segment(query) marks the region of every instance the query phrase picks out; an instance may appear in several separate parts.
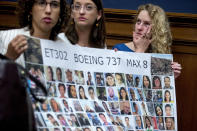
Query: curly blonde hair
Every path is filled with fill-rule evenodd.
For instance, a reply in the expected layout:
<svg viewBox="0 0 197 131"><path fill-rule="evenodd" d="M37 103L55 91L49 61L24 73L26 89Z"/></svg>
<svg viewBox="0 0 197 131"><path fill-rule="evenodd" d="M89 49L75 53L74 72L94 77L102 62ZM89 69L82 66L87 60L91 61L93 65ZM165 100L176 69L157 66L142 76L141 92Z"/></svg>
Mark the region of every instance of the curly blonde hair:
<svg viewBox="0 0 197 131"><path fill-rule="evenodd" d="M151 19L152 25L151 33L152 35L152 41L149 48L148 48L147 52L152 53L164 53L168 54L171 53L171 49L172 37L170 28L169 24L168 19L163 9L156 5L150 4L145 4L147 5L143 5L139 6L137 13L137 15L135 21L135 23L139 14L142 10L146 10L148 13Z"/></svg>

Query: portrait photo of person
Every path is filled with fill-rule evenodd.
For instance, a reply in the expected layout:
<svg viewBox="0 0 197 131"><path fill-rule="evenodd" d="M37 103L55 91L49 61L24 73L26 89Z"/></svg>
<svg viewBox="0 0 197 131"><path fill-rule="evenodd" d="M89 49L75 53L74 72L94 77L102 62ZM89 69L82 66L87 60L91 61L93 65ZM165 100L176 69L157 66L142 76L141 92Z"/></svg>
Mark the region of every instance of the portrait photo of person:
<svg viewBox="0 0 197 131"><path fill-rule="evenodd" d="M110 110L113 115L119 115L120 113L120 107L119 102L108 102Z"/></svg>
<svg viewBox="0 0 197 131"><path fill-rule="evenodd" d="M152 124L151 117L145 116L144 116L144 126L146 130L153 130L154 129Z"/></svg>
<svg viewBox="0 0 197 131"><path fill-rule="evenodd" d="M56 80L59 82L64 82L63 79L62 69L59 67L57 67L56 70Z"/></svg>
<svg viewBox="0 0 197 131"><path fill-rule="evenodd" d="M81 126L90 126L90 123L88 118L87 115L86 115L83 113L77 113L77 117L79 122Z"/></svg>
<svg viewBox="0 0 197 131"><path fill-rule="evenodd" d="M130 100L131 101L138 101L137 97L136 96L136 88L129 88Z"/></svg>
<svg viewBox="0 0 197 131"><path fill-rule="evenodd" d="M105 131L100 127L96 127L96 131Z"/></svg>
<svg viewBox="0 0 197 131"><path fill-rule="evenodd" d="M120 106L121 114L124 115L131 115L131 110L129 101L122 101L124 102L120 102Z"/></svg>
<svg viewBox="0 0 197 131"><path fill-rule="evenodd" d="M75 70L75 75L74 76L76 84L84 85L85 83L84 75L83 71Z"/></svg>
<svg viewBox="0 0 197 131"><path fill-rule="evenodd" d="M151 114L148 112L148 110L146 102L139 102L141 110L141 112L143 116L146 115L146 116Z"/></svg>
<svg viewBox="0 0 197 131"><path fill-rule="evenodd" d="M112 125L120 125L116 122L115 117L116 116L109 114L111 115L108 115L111 121Z"/></svg>
<svg viewBox="0 0 197 131"><path fill-rule="evenodd" d="M68 85L68 97L71 98L76 98L74 99L78 98L77 95L76 89L75 85Z"/></svg>
<svg viewBox="0 0 197 131"><path fill-rule="evenodd" d="M66 86L62 83L58 83L58 87L59 95L60 98L67 98L67 97L66 94L67 96L66 91Z"/></svg>
<svg viewBox="0 0 197 131"><path fill-rule="evenodd" d="M124 128L125 127L123 123L123 116L120 115L119 117L117 114L116 119L116 123L117 121L118 125Z"/></svg>
<svg viewBox="0 0 197 131"><path fill-rule="evenodd" d="M96 90L97 88L97 93L98 99L103 101L107 101L106 92L105 87L97 87Z"/></svg>
<svg viewBox="0 0 197 131"><path fill-rule="evenodd" d="M87 72L87 79L86 84L89 86L93 86L94 85L92 75L90 72Z"/></svg>
<svg viewBox="0 0 197 131"><path fill-rule="evenodd" d="M161 78L158 76L153 76L152 81L152 88L155 89L162 89Z"/></svg>
<svg viewBox="0 0 197 131"><path fill-rule="evenodd" d="M102 104L107 114L111 114L110 113L108 106L106 102L102 101Z"/></svg>
<svg viewBox="0 0 197 131"><path fill-rule="evenodd" d="M126 88L125 87L121 87L119 90L119 97L120 101L130 100L128 98L128 94Z"/></svg>
<svg viewBox="0 0 197 131"><path fill-rule="evenodd" d="M73 110L71 106L68 106L71 104L69 103L68 102L66 99L63 99L62 102L62 106L65 112L73 112Z"/></svg>
<svg viewBox="0 0 197 131"><path fill-rule="evenodd" d="M166 130L175 130L175 126L174 117L165 117L165 120Z"/></svg>
<svg viewBox="0 0 197 131"><path fill-rule="evenodd" d="M91 131L91 128L87 127L83 128L83 131Z"/></svg>
<svg viewBox="0 0 197 131"><path fill-rule="evenodd" d="M55 81L54 76L54 72L52 67L50 66L45 66L45 72L47 80L48 81Z"/></svg>
<svg viewBox="0 0 197 131"><path fill-rule="evenodd" d="M161 130L165 130L164 122L163 117L156 117L157 125L158 129Z"/></svg>
<svg viewBox="0 0 197 131"><path fill-rule="evenodd" d="M126 74L126 82L128 87L134 87L133 75L131 74Z"/></svg>
<svg viewBox="0 0 197 131"><path fill-rule="evenodd" d="M143 90L138 88L137 90L138 100L139 101L146 101L145 98L143 91Z"/></svg>
<svg viewBox="0 0 197 131"><path fill-rule="evenodd" d="M142 76L140 75L133 75L134 79L134 87L136 87L141 88L142 86Z"/></svg>
<svg viewBox="0 0 197 131"><path fill-rule="evenodd" d="M154 103L152 102L148 102L146 103L148 108L148 113L149 111L150 115L155 116L155 114Z"/></svg>
<svg viewBox="0 0 197 131"><path fill-rule="evenodd" d="M83 104L82 105L85 111L85 112L94 113L95 111L90 102L89 101L85 101L81 103Z"/></svg>
<svg viewBox="0 0 197 131"><path fill-rule="evenodd" d="M168 117L173 115L173 104L166 104L164 105L165 107L165 116L167 116Z"/></svg>
<svg viewBox="0 0 197 131"><path fill-rule="evenodd" d="M48 96L55 97L57 97L56 84L53 82L47 82L46 86L47 90Z"/></svg>
<svg viewBox="0 0 197 131"><path fill-rule="evenodd" d="M65 70L65 74L66 78L65 76L65 82L69 83L70 84L74 84L75 83L73 79L73 71L69 69L67 69Z"/></svg>
<svg viewBox="0 0 197 131"><path fill-rule="evenodd" d="M96 96L94 95L96 95L93 87L88 87L88 93L91 100L95 100L96 98Z"/></svg>
<svg viewBox="0 0 197 131"><path fill-rule="evenodd" d="M105 73L106 86L111 86L109 87L115 86L115 81L114 74L112 73Z"/></svg>
<svg viewBox="0 0 197 131"><path fill-rule="evenodd" d="M42 103L40 103L40 108L42 112L46 112L51 111L51 110L48 100L46 100Z"/></svg>
<svg viewBox="0 0 197 131"><path fill-rule="evenodd" d="M92 125L95 126L101 126L102 125L98 117L95 113L87 113L88 117L92 122Z"/></svg>
<svg viewBox="0 0 197 131"><path fill-rule="evenodd" d="M144 92L146 100L146 102L152 102L152 97L153 93L152 95L152 90L146 90L145 88Z"/></svg>
<svg viewBox="0 0 197 131"><path fill-rule="evenodd" d="M159 104L155 103L155 110L156 116L163 116L163 113L162 104Z"/></svg>
<svg viewBox="0 0 197 131"><path fill-rule="evenodd" d="M79 101L77 100L73 100L72 103L74 108L76 112L79 111L83 111L82 107Z"/></svg>
<svg viewBox="0 0 197 131"><path fill-rule="evenodd" d="M101 107L101 103L100 105L97 101L94 101L93 103L95 111L98 112L105 112L102 106Z"/></svg>
<svg viewBox="0 0 197 131"><path fill-rule="evenodd" d="M133 119L131 118L133 117L127 116L125 118L124 116L124 121L126 130L129 130L134 129L134 128L132 124L133 123L134 123Z"/></svg>
<svg viewBox="0 0 197 131"><path fill-rule="evenodd" d="M105 129L108 131L115 131L114 127L112 126L105 126Z"/></svg>
<svg viewBox="0 0 197 131"><path fill-rule="evenodd" d="M86 92L83 86L79 86L78 90L79 94L79 98L82 99L88 99L85 93Z"/></svg>
<svg viewBox="0 0 197 131"><path fill-rule="evenodd" d="M164 102L167 103L173 102L172 98L173 98L171 94L172 94L170 90L165 90L164 93Z"/></svg>
<svg viewBox="0 0 197 131"><path fill-rule="evenodd" d="M171 81L172 83L171 79L173 79L173 78L169 76L166 76L163 78L164 82L164 89L172 89L174 88L170 85L172 85Z"/></svg>
<svg viewBox="0 0 197 131"><path fill-rule="evenodd" d="M72 126L77 127L81 126L80 125L78 121L76 116L74 116L76 115L72 113L68 116L70 116L70 121L71 119Z"/></svg>
<svg viewBox="0 0 197 131"><path fill-rule="evenodd" d="M47 120L45 120L45 121L49 120L48 121L47 125L50 127L51 126L59 126L59 124L55 117L55 116L50 113L48 113L46 114Z"/></svg>
<svg viewBox="0 0 197 131"><path fill-rule="evenodd" d="M107 100L110 101L118 101L118 98L117 93L118 95L117 89L112 87L108 87L107 90L107 95L108 93L107 97L108 95Z"/></svg>
<svg viewBox="0 0 197 131"><path fill-rule="evenodd" d="M50 100L50 104L53 112L62 112L60 105L55 98L51 98Z"/></svg>
<svg viewBox="0 0 197 131"><path fill-rule="evenodd" d="M59 121L60 125L64 126L68 126L68 124L65 118L62 114L57 114L57 118Z"/></svg>
<svg viewBox="0 0 197 131"><path fill-rule="evenodd" d="M149 76L144 75L143 78L143 88L146 89L151 89L151 82Z"/></svg>
<svg viewBox="0 0 197 131"><path fill-rule="evenodd" d="M112 125L107 118L107 117L108 116L103 113L99 113L99 117L103 123L101 124L106 125Z"/></svg>
<svg viewBox="0 0 197 131"><path fill-rule="evenodd" d="M135 116L135 121L136 129L144 129L143 126L143 124L141 116L137 116L139 115Z"/></svg>
<svg viewBox="0 0 197 131"><path fill-rule="evenodd" d="M125 87L125 78L123 73L115 73L116 85L117 86L121 87Z"/></svg>
<svg viewBox="0 0 197 131"><path fill-rule="evenodd" d="M94 73L95 77L95 82L97 86L104 86L105 85L104 82L104 78L103 73L96 72Z"/></svg>
<svg viewBox="0 0 197 131"><path fill-rule="evenodd" d="M131 102L132 112L133 115L141 115L140 106L139 108L138 102Z"/></svg>
<svg viewBox="0 0 197 131"><path fill-rule="evenodd" d="M153 90L153 101L156 102L162 102L163 100L162 95L163 97L162 92L162 90Z"/></svg>

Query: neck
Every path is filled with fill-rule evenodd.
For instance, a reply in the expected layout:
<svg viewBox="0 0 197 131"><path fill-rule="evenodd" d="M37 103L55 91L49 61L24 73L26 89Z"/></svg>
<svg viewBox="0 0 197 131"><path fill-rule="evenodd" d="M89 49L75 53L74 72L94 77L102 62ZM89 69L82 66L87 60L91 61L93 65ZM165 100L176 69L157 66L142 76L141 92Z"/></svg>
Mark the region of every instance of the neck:
<svg viewBox="0 0 197 131"><path fill-rule="evenodd" d="M83 27L85 28L77 28L77 32L79 39L77 44L84 47L90 47L89 39L91 30L91 28L86 27L88 28Z"/></svg>
<svg viewBox="0 0 197 131"><path fill-rule="evenodd" d="M43 39L49 39L50 37L50 33L52 32L48 32L36 31L34 29L33 35L31 36L37 37Z"/></svg>
<svg viewBox="0 0 197 131"><path fill-rule="evenodd" d="M135 47L133 42L129 42L125 44L127 47L135 52Z"/></svg>

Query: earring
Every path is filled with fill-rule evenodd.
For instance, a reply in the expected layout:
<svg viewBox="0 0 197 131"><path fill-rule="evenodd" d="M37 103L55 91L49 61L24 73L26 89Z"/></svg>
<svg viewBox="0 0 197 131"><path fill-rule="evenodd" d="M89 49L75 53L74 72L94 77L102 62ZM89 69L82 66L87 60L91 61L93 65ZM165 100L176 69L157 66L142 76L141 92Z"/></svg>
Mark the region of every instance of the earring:
<svg viewBox="0 0 197 131"><path fill-rule="evenodd" d="M97 27L100 25L97 23L96 26Z"/></svg>
<svg viewBox="0 0 197 131"><path fill-rule="evenodd" d="M74 24L73 20L69 23L72 25Z"/></svg>
<svg viewBox="0 0 197 131"><path fill-rule="evenodd" d="M31 15L28 15L28 20L30 23L30 19Z"/></svg>

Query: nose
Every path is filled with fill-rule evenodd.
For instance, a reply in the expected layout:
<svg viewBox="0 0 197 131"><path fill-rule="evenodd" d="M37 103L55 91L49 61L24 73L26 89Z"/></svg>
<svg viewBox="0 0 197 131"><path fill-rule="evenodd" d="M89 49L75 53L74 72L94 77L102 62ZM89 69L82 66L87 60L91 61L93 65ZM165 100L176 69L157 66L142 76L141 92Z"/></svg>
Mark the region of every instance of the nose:
<svg viewBox="0 0 197 131"><path fill-rule="evenodd" d="M50 3L47 3L46 5L45 12L47 13L51 13L51 8Z"/></svg>
<svg viewBox="0 0 197 131"><path fill-rule="evenodd" d="M143 25L144 24L140 23L138 24L137 25L137 29L139 30L143 30Z"/></svg>
<svg viewBox="0 0 197 131"><path fill-rule="evenodd" d="M79 11L80 14L84 14L85 12L85 8L82 6Z"/></svg>

